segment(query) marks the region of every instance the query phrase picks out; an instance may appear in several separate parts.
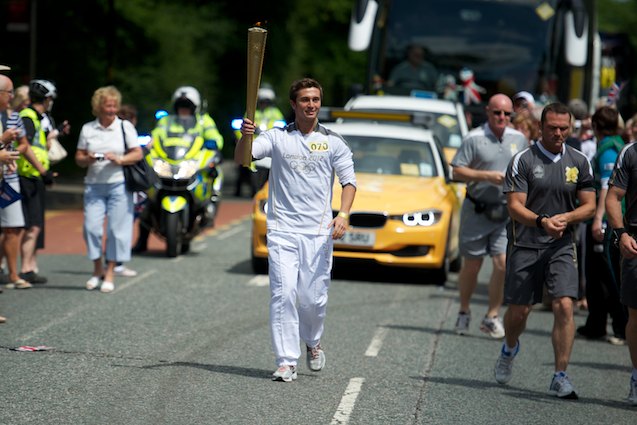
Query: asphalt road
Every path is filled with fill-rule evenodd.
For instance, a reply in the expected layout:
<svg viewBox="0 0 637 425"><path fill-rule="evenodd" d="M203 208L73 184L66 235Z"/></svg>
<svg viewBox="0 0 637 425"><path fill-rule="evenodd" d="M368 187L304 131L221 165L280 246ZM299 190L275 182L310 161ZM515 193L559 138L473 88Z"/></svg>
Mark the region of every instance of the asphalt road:
<svg viewBox="0 0 637 425"><path fill-rule="evenodd" d="M477 321L486 308L486 268L480 276L480 287L473 306L474 320L470 336L456 336L453 331L458 304L453 274L444 289L427 284L427 274L336 262L323 343L327 357L326 369L318 373L310 372L301 359L298 381L291 383L271 382L270 376L275 367L268 334L268 276L252 274L249 259L249 220L238 215L195 243L191 254L167 260L160 251L134 258L130 265L141 273L136 278L119 278L112 294L85 291L84 285L92 266L83 253L50 253L40 256L40 267L51 282L29 290L6 290L0 296L0 312L10 320L0 327L0 424L347 424L561 424L580 423L635 424L637 409L625 403L630 369L627 347L616 347L604 342L576 341L569 372L580 394L580 401L560 401L546 394L552 373L553 356L550 341L552 314L539 310L531 315L509 386L495 383L492 370L501 344L480 334ZM16 352L11 349L24 345L50 347L50 351ZM585 316L577 315L577 324L583 323Z"/></svg>

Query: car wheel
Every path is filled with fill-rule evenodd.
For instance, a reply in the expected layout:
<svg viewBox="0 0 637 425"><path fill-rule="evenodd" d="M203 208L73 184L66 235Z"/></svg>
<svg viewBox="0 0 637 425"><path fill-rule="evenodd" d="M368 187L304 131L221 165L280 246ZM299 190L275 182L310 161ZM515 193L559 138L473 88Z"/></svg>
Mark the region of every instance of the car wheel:
<svg viewBox="0 0 637 425"><path fill-rule="evenodd" d="M429 276L430 282L438 286L444 286L447 280L447 262L446 260L441 268L433 269L430 271Z"/></svg>
<svg viewBox="0 0 637 425"><path fill-rule="evenodd" d="M251 261L253 272L256 274L268 274L268 260L266 259L256 257L252 256Z"/></svg>
<svg viewBox="0 0 637 425"><path fill-rule="evenodd" d="M449 263L449 271L455 273L459 272L462 266L462 257L459 255Z"/></svg>

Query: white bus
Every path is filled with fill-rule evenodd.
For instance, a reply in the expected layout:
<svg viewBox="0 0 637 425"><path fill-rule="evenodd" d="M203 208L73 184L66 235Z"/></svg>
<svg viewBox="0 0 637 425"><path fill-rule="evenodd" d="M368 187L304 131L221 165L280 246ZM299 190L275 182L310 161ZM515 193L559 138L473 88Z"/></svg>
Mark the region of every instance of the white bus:
<svg viewBox="0 0 637 425"><path fill-rule="evenodd" d="M599 94L600 43L597 30L595 0L357 0L352 15L349 39L350 50L368 52L366 93L404 94L386 84L391 70L404 59L407 46L420 45L425 51L426 60L432 63L442 77L453 75L460 86L459 71L464 68L472 70L477 84L486 90L482 97L483 101L496 92L512 95L522 90L530 92L538 99L567 101L574 98L583 99L592 107ZM439 78L436 91L441 94Z"/></svg>

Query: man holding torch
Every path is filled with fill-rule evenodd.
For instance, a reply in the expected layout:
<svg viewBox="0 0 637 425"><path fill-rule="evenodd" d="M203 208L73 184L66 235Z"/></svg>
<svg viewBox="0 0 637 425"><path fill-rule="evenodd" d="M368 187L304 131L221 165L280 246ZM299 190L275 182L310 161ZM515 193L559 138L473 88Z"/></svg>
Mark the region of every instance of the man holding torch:
<svg viewBox="0 0 637 425"><path fill-rule="evenodd" d="M270 305L270 323L273 348L278 369L273 373L273 380L289 382L297 378L296 365L301 354L300 339L307 347L306 363L311 371L319 371L325 366L325 355L320 343L323 332L332 263L333 240L342 238L348 226L349 213L357 190L351 151L342 137L318 123L318 115L321 105L323 93L320 83L307 77L292 83L289 93L290 104L295 113L295 121L284 128L274 128L261 133L250 143L255 131L254 122L246 117L241 128L242 136L235 148L235 161L246 165L246 159L270 157L272 161L269 182L269 193L267 215L267 238L271 300ZM335 173L343 187L339 212L333 219L331 207L333 182Z"/></svg>

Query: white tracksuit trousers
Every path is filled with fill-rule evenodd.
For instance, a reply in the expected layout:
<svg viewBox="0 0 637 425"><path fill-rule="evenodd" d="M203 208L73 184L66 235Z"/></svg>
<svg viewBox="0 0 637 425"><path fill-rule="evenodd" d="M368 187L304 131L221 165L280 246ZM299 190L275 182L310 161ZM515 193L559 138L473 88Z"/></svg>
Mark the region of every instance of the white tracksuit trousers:
<svg viewBox="0 0 637 425"><path fill-rule="evenodd" d="M324 327L332 262L333 243L330 235L309 235L284 232L267 231L267 243L269 254L269 272L271 299L270 306L270 319L272 342L277 367L284 365L297 365L297 360L301 356L300 339L308 346L313 347L319 343Z"/></svg>

